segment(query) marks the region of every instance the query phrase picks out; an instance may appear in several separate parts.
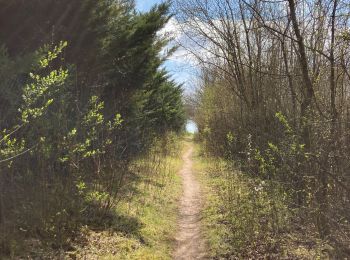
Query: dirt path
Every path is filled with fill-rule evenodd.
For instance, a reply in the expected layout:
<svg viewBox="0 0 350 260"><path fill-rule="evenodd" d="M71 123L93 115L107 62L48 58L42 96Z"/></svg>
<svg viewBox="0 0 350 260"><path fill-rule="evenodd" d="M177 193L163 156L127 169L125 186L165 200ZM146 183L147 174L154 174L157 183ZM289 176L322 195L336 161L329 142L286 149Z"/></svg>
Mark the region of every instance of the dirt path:
<svg viewBox="0 0 350 260"><path fill-rule="evenodd" d="M178 231L176 238L176 246L174 255L174 259L205 259L205 244L201 234L200 214L202 209L201 204L201 195L200 186L196 179L195 175L192 168L193 162L192 163L193 145L191 144L183 156L184 165L180 173L182 178L183 186L183 193L180 204L180 213Z"/></svg>

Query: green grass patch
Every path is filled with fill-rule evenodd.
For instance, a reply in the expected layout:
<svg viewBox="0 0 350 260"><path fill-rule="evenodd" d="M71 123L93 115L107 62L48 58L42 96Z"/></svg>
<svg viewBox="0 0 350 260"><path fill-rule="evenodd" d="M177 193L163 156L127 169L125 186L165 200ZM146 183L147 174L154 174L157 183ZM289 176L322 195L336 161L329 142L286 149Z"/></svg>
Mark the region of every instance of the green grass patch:
<svg viewBox="0 0 350 260"><path fill-rule="evenodd" d="M127 259L171 259L173 237L176 230L177 210L177 203L181 188L180 180L177 174L182 161L177 158L173 158L167 157L162 163L162 168L168 168L163 171L169 171L166 176L159 176L156 178L145 177L143 181L139 183L137 188L142 191L137 195L132 197L130 201L121 203L118 208L118 212L127 212L129 217L131 216L137 218L141 224L140 228L137 235L138 247L131 251L120 254L120 257ZM113 257L108 257L105 259L117 259L118 255Z"/></svg>
<svg viewBox="0 0 350 260"><path fill-rule="evenodd" d="M181 155L183 144L180 140L164 155L162 144L158 146L146 156L135 161L132 165L130 170L135 174L134 179L125 189L125 194L114 209L114 215L112 224L108 229L96 230L89 228L82 230L82 234L79 242L68 256L72 258L84 259L170 259L173 249L174 235L177 228L177 213L178 201L181 191L181 183L180 178L177 174L182 164Z"/></svg>

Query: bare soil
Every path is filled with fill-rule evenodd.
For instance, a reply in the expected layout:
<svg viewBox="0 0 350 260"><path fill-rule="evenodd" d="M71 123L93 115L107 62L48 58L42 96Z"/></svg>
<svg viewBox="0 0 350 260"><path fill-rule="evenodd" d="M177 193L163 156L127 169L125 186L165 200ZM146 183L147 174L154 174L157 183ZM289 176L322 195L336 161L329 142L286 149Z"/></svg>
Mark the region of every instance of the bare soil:
<svg viewBox="0 0 350 260"><path fill-rule="evenodd" d="M193 168L193 163L192 159L193 153L193 146L191 143L183 155L183 167L179 173L182 179L183 187L183 192L180 203L180 214L178 224L178 232L176 236L176 245L174 255L174 259L178 260L183 259L206 259L205 250L205 244L201 230L201 212L202 208L201 197L201 191L199 183L196 178Z"/></svg>

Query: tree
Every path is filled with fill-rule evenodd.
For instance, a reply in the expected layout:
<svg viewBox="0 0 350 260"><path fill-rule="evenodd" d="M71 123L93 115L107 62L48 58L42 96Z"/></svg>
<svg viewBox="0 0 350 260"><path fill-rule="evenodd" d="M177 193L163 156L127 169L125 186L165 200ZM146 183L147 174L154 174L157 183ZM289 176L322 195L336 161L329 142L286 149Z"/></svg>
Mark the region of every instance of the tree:
<svg viewBox="0 0 350 260"><path fill-rule="evenodd" d="M341 214L344 218L349 204L343 199L349 196L349 190L341 183L349 183L346 173L348 165L346 152L349 148L346 134L348 115L347 109L348 97L345 93L349 86L348 70L344 64L350 57L350 53L344 49L346 26L349 22L349 5L344 1L335 0L309 1L262 1L258 0L226 1L191 1L176 1L177 18L186 40L181 44L199 61L203 68L201 88L197 98L196 117L198 121L200 135L209 152L237 161L241 164L243 171L254 176L258 173L264 178L280 183L292 199L288 206L300 210L297 216L312 216L311 221L317 227L321 238L331 238L333 246L346 251L344 244L345 236L339 235L344 229ZM270 190L273 195L278 188Z"/></svg>

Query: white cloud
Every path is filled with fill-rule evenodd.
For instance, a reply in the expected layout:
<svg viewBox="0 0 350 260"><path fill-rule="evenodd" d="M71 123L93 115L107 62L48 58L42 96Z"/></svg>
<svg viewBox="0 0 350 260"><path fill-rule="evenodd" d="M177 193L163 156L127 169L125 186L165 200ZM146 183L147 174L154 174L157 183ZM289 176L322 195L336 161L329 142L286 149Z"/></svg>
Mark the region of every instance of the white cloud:
<svg viewBox="0 0 350 260"><path fill-rule="evenodd" d="M182 31L180 25L176 19L175 18L171 18L164 28L159 32L160 37L161 36L165 36L171 38L171 40L168 46L163 50L163 54L165 55L169 50L175 46L177 46L178 47L175 53L173 53L171 57L167 58L170 60L174 62L176 62L180 64L190 64L195 66L196 62L193 56L192 58L189 51L188 51L183 47L184 43L183 41L185 36Z"/></svg>

